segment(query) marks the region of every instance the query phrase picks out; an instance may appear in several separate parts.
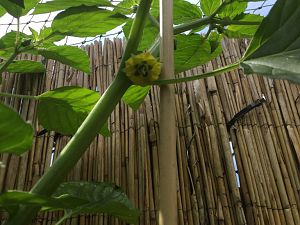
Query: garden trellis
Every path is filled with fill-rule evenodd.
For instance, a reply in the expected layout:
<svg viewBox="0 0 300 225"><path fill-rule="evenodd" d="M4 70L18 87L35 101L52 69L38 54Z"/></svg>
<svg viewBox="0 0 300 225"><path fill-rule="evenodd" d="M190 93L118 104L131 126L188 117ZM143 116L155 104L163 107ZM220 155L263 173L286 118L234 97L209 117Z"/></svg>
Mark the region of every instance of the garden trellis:
<svg viewBox="0 0 300 225"><path fill-rule="evenodd" d="M78 6L76 1L64 0L67 7L75 6L58 14L53 20L50 28L45 28L39 33L31 28L32 36L21 33L19 25L16 32L10 32L0 40L2 62L0 71L20 73L51 73L51 77L55 76L53 70L58 62L49 59L54 59L87 73L95 75L94 67L83 50L66 46L57 46L52 43L66 36L92 36L113 28L127 21L123 28L127 41L122 56L116 59L119 63L109 86L100 98L99 94L93 90L99 90L101 84L86 89L67 85L36 95L16 94L17 87L1 94L6 100L6 105L18 102L22 105L29 100L34 113L38 116L38 122L47 130L41 130L36 121L32 121L38 131L36 137L43 136L53 130L57 132L53 137L51 150L61 151L54 146L63 135L74 135L67 143L59 156L52 160L52 152L47 158L51 165L29 192L12 191L2 193L0 199L1 207L11 215L7 224L27 224L39 209L46 210L64 209L64 216L55 224L61 224L64 220L77 214L101 212L110 214L130 223L137 222L139 212L119 188L111 184L92 181L62 182L64 178L75 165L99 132L105 136L109 136L107 119L121 98L134 109L138 108L152 85L172 84L206 78L198 82L196 86L185 88L187 93L194 89L200 92L199 98L208 98L204 106L198 102L201 116L196 126L186 132L190 137L179 164L186 162L185 166L178 165L179 171L189 179L182 185L192 193L190 201L193 214L188 222L214 224L216 220L234 224L259 223L279 223L299 224L297 182L290 177L297 179L299 156L299 141L297 128L291 127L292 121L284 121L283 126L287 128L287 133L281 132L277 139L275 131L270 128L271 119L265 108L266 102L272 103L270 96L261 102L262 96L266 96L271 92L266 88L251 103L247 97L245 102L241 101L243 92L235 88L237 83L241 83L243 91L246 87L242 75L235 78L233 96L245 107L234 107L233 114L230 118L225 110L234 105L228 96L229 86L217 82L220 78L211 77L221 73L231 74L229 80L234 78L232 70L241 66L247 74L256 72L274 78L285 78L299 83L299 64L297 60L299 30L291 29L299 18L298 2L294 0L283 1L278 0L267 19L261 22L262 18L256 15L243 13L247 4L242 1L215 1L213 7L209 6L210 1L201 1L200 6L205 15L196 6L181 0L175 1L174 24L180 24L174 27L175 40L168 43L174 45L175 72L182 72L207 62L220 54L221 47L220 42L222 35L230 37L255 36L242 57L238 57L229 63L222 63L222 57L217 58L222 66L214 70L206 70L204 66L196 75L179 77L172 79L159 78L159 63L151 54L158 56L159 39L155 39L157 26L156 17L158 12L157 1L142 0L138 7L129 8L126 1L115 6L104 0L100 2L87 1L84 6ZM31 146L32 138L32 129L30 125L23 122L16 112L1 103L2 126L1 152L21 154ZM245 127L239 120L235 122L236 130L229 128L228 121L258 101L261 101L257 108L263 108L267 119L261 126L267 134L260 135ZM18 18L27 12L34 4L33 0L21 0L6 0L0 3L9 13ZM111 157L118 155L122 134L114 138ZM187 4L193 9L189 12L200 18L192 22L186 20L190 15L184 17L178 12L185 13ZM208 26L204 35L195 34L179 34L191 29L195 33L197 26ZM204 127L209 127L210 142L203 142L205 135L201 135L200 130ZM242 151L236 150L236 158L232 157L229 141L236 147L250 151L246 154ZM139 53L138 49L146 46L149 37L154 41L147 53ZM84 77L84 73L73 69L69 71L67 82L73 80L73 72ZM239 169L241 188L237 185L234 159ZM296 103L290 102L292 114L296 118L298 114ZM266 84L266 78L259 78L254 82L257 87ZM293 146L284 153L279 151L278 146L284 148L287 142ZM211 146L208 158L201 150L203 146ZM130 11L137 14L134 20L122 14ZM158 207L159 195L156 191L152 206ZM213 117L206 117L210 103L214 105L212 112ZM36 11L50 10L44 4L36 6ZM94 22L99 19L110 20L105 26ZM3 88L12 75L6 73L3 82ZM266 149L267 155L255 154L260 148ZM57 4L58 0L54 0L52 6L61 9L62 5ZM145 186L139 186L139 194L145 194ZM153 162L163 164L158 154ZM215 178L218 187L209 189ZM97 52L88 47L91 58ZM139 159L139 163L144 162L147 151ZM98 8L97 5L114 8L109 10ZM281 120L272 113L275 123ZM222 162L223 168L216 164L214 160ZM269 168L262 166L263 162L269 162ZM62 69L58 69L59 76L65 73ZM187 116L194 119L193 110ZM184 216L179 215L180 224L184 220ZM267 209L278 210L278 213L272 213ZM157 176L157 168L150 171ZM143 170L137 170L147 179ZM177 197L180 209L182 199ZM212 163L211 169L207 170L208 163ZM185 113L189 112L191 105L185 109ZM290 30L288 38L286 38L286 30ZM144 221L144 213L140 218L140 222ZM77 20L86 15L86 20ZM276 111L282 109L275 104ZM116 164L112 163L111 168L115 169ZM63 120L62 114L69 115ZM82 78L89 83L90 78ZM221 102L225 111L221 112ZM251 203L257 207L248 207ZM153 189L159 184L157 180ZM147 14L149 21L144 20ZM95 43L98 49L102 46ZM12 160L9 154L8 163ZM295 96L295 92L287 97ZM9 125L15 128L9 130ZM253 141L253 135L258 141ZM206 185L203 190L200 185ZM6 174L3 179L10 177ZM37 104L37 111L33 108ZM206 124L213 124L212 128ZM216 204L218 196L220 201ZM30 56L38 54L42 56ZM290 84L284 81L284 85ZM155 215L155 221L159 218Z"/></svg>

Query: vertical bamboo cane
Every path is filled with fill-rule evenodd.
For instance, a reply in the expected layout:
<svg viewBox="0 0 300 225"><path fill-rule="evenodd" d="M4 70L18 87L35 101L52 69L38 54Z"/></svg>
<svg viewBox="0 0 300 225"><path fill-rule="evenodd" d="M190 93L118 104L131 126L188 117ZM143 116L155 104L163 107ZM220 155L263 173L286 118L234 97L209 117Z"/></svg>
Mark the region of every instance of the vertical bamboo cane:
<svg viewBox="0 0 300 225"><path fill-rule="evenodd" d="M160 198L159 221L159 225L177 225L177 192L176 171L177 167L176 158L176 141L175 118L175 111L174 88L175 87L168 85L161 87L160 94L160 132L159 155L160 182L159 187ZM161 46L160 53L161 51L161 61L163 62L162 77L164 79L171 79L174 73L173 60L173 16L172 14L173 0L160 0L160 24Z"/></svg>

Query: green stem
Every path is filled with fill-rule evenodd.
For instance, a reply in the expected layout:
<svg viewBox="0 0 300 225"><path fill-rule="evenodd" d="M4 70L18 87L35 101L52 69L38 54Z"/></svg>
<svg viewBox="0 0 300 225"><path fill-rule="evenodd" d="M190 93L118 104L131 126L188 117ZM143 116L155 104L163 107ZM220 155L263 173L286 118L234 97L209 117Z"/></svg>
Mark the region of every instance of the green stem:
<svg viewBox="0 0 300 225"><path fill-rule="evenodd" d="M11 56L10 56L8 60L4 61L4 63L2 64L0 64L1 65L0 70L0 75L2 74L13 61L18 54L18 52L16 48L15 50Z"/></svg>
<svg viewBox="0 0 300 225"><path fill-rule="evenodd" d="M208 16L209 17L204 17L191 22L183 23L185 24L178 25L174 27L174 35L179 34L186 31L196 28L201 26L210 24L212 20L212 17Z"/></svg>
<svg viewBox="0 0 300 225"><path fill-rule="evenodd" d="M152 25L154 25L157 29L158 27L158 31L160 29L160 25L158 21L157 22L156 18L154 18L149 12L148 16L149 20L150 20Z"/></svg>
<svg viewBox="0 0 300 225"><path fill-rule="evenodd" d="M38 100L38 97L36 96L22 95L16 94L6 93L0 92L0 96L6 97L19 98L25 99Z"/></svg>
<svg viewBox="0 0 300 225"><path fill-rule="evenodd" d="M69 172L76 164L95 137L98 133L98 129L95 127L102 127L121 98L131 84L131 83L124 73L123 69L126 59L129 58L131 53L136 51L143 32L143 29L145 25L145 16L149 11L152 0L141 0L130 34L125 51L124 52L120 68L116 77L85 120L79 128L73 137L64 148L59 156L54 163L46 172L31 190L32 193L44 195L51 195ZM10 218L6 225L27 225L39 210L39 207L25 206L21 206L17 213Z"/></svg>
<svg viewBox="0 0 300 225"><path fill-rule="evenodd" d="M186 31L199 27L205 25L211 24L213 19L228 3L229 2L223 2L210 16L204 17L197 20L179 25L174 27L174 35L179 34Z"/></svg>
<svg viewBox="0 0 300 225"><path fill-rule="evenodd" d="M219 24L224 26L231 25L258 25L262 23L259 21L246 21L232 20L228 20L216 19L212 19L212 23Z"/></svg>
<svg viewBox="0 0 300 225"><path fill-rule="evenodd" d="M19 53L20 37L19 33L20 25L20 20L21 19L17 18L17 28L15 44L15 48L13 54L8 58L9 59L3 62L5 63L1 64L0 65L1 65L0 70L0 75L2 74L13 61Z"/></svg>
<svg viewBox="0 0 300 225"><path fill-rule="evenodd" d="M158 85L173 84L177 83L184 82L192 81L209 77L217 75L221 73L227 72L231 70L235 69L239 67L240 62L236 62L227 66L217 69L213 71L197 75L186 77L178 78L174 79L158 80L151 83L154 85Z"/></svg>
<svg viewBox="0 0 300 225"><path fill-rule="evenodd" d="M17 51L18 47L19 49L20 39L20 19L18 16L17 21L17 29L16 36L15 47L15 51Z"/></svg>

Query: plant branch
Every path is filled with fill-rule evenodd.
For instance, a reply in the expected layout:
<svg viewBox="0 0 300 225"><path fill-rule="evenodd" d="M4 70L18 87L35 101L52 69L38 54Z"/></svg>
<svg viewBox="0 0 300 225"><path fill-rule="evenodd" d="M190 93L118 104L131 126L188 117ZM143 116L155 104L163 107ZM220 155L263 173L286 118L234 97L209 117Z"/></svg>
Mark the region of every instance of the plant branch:
<svg viewBox="0 0 300 225"><path fill-rule="evenodd" d="M160 25L158 21L157 22L156 18L154 18L149 12L148 17L151 22L151 24L158 28L158 31L160 29Z"/></svg>
<svg viewBox="0 0 300 225"><path fill-rule="evenodd" d="M11 56L10 56L8 60L4 61L3 64L1 62L0 67L1 65L0 70L0 75L2 74L13 61L18 54L18 52L16 48L15 50Z"/></svg>
<svg viewBox="0 0 300 225"><path fill-rule="evenodd" d="M20 41L20 19L18 16L17 21L17 29L16 36L15 47L15 51L17 51L19 47Z"/></svg>
<svg viewBox="0 0 300 225"><path fill-rule="evenodd" d="M230 20L216 19L212 19L212 23L219 24L224 26L231 25L258 25L262 22L258 21L246 21L234 20Z"/></svg>
<svg viewBox="0 0 300 225"><path fill-rule="evenodd" d="M22 95L16 94L6 93L0 92L0 96L7 97L18 98L25 99L38 100L38 96L36 96Z"/></svg>
<svg viewBox="0 0 300 225"><path fill-rule="evenodd" d="M236 62L227 66L217 69L213 71L197 75L186 77L172 79L158 80L157 80L151 83L154 85L158 85L173 84L183 82L187 82L205 78L217 75L221 73L227 72L231 70L235 69L239 67L240 62Z"/></svg>
<svg viewBox="0 0 300 225"><path fill-rule="evenodd" d="M198 19L191 22L183 23L185 24L178 25L174 27L174 35L179 34L186 31L196 28L201 26L210 24L212 21L211 17L204 17L199 19Z"/></svg>

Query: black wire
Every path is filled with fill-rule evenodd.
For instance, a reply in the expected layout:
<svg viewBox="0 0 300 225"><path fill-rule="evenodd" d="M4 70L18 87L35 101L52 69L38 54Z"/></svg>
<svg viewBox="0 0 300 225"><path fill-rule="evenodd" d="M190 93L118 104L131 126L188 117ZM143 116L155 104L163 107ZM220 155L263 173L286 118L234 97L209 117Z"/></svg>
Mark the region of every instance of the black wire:
<svg viewBox="0 0 300 225"><path fill-rule="evenodd" d="M264 96L262 98L258 99L252 103L248 105L240 111L234 115L232 119L227 123L227 130L229 131L234 124L248 113L253 110L253 109L262 105L266 100Z"/></svg>

